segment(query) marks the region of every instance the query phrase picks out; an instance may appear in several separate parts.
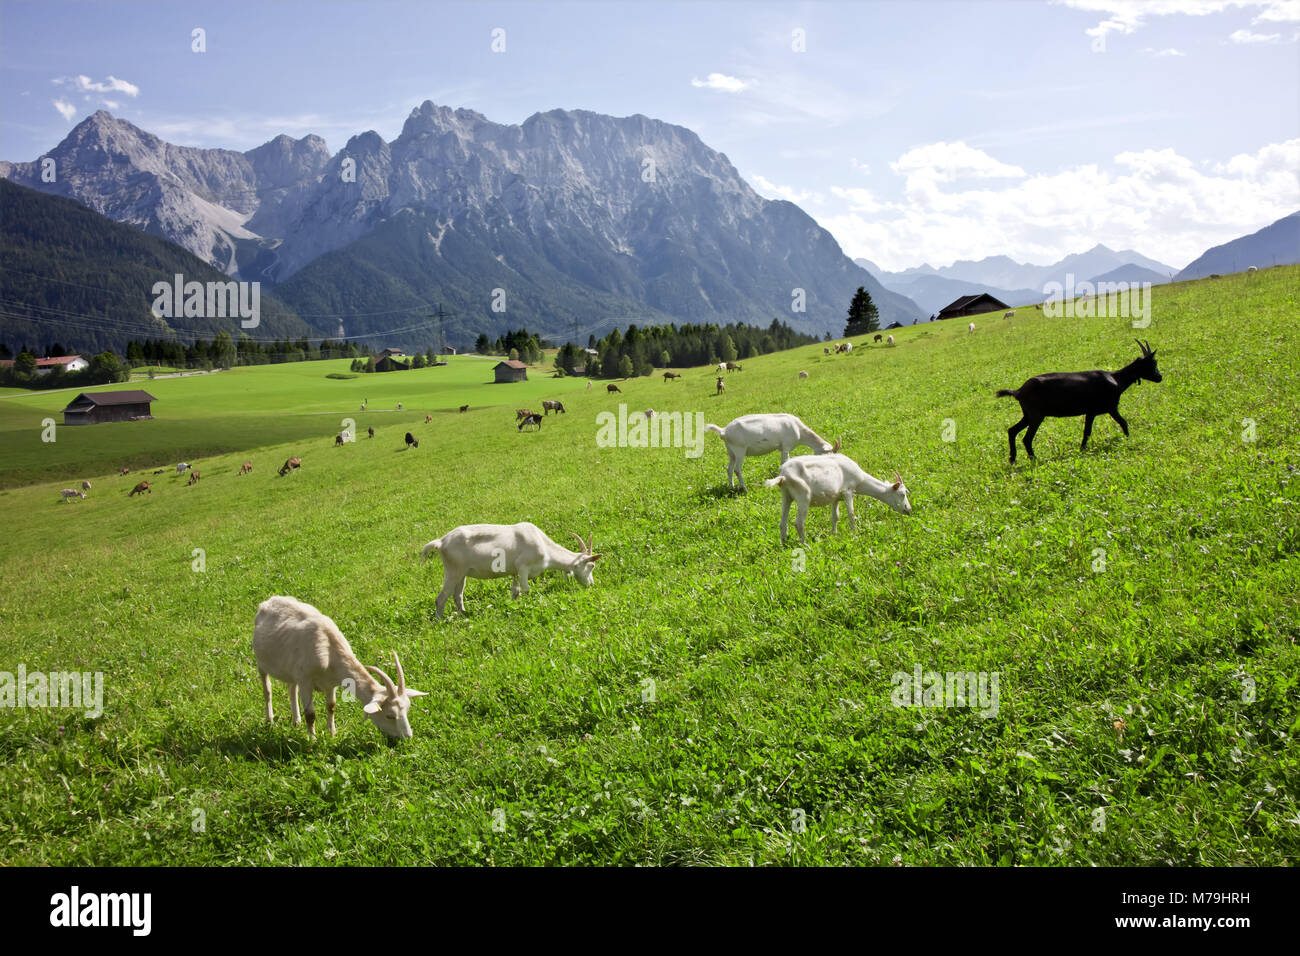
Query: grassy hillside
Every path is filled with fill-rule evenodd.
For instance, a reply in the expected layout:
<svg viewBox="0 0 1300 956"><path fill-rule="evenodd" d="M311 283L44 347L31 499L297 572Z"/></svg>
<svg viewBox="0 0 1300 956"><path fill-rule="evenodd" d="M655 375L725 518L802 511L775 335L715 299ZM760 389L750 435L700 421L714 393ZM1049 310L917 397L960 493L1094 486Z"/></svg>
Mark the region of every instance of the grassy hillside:
<svg viewBox="0 0 1300 956"><path fill-rule="evenodd" d="M747 496L724 491L724 447L710 434L697 460L676 449L598 447L596 415L620 400L595 389L564 396L570 414L520 435L508 407L439 420L435 439L403 452L394 435L334 450L326 440L357 399L357 380L288 387L279 376L234 373L154 383L176 409L191 401L193 441L205 441L204 402L241 451L204 461L198 486L164 474L153 496L127 500L133 480L71 467L58 481L0 492L9 523L0 547L0 670L101 670L105 712L95 720L70 710L0 710L0 862L11 864L706 863L1275 865L1300 859L1297 507L1298 268L1155 289L1152 325L1138 334L1125 319L1052 320L1022 309L1013 320L930 324L893 332L897 343L826 358L820 346L746 361L717 399L707 370L622 385L630 408L695 411L717 424L749 411L793 411L877 476L902 473L916 511L906 518L860 497L858 529L830 535L826 510L813 511L806 550L778 546L779 494L759 481L775 473L776 456L749 460ZM257 602L289 593L332 615L367 664L401 653L410 685L430 693L411 708L415 738L390 749L355 704L340 703L338 737L312 743L288 722L285 689L276 684L276 725L266 725L250 641ZM468 582L466 616L434 617L440 562L418 563L419 547L462 522L532 520L558 540L591 530L602 557L591 589L551 574L515 603L506 582ZM1135 334L1151 339L1165 381L1134 386L1121 403L1132 437L1102 420L1080 455L1081 419L1048 421L1035 442L1040 461L1007 466L1006 431L1019 409L992 393L1042 371L1121 366L1136 356ZM998 674L998 712L893 706L893 674L924 670ZM328 411L319 433L251 452L282 417ZM364 379L373 408L402 388L451 368ZM56 491L83 476L96 484L87 501L63 505ZM291 453L303 456L303 470L281 479L271 469Z"/></svg>

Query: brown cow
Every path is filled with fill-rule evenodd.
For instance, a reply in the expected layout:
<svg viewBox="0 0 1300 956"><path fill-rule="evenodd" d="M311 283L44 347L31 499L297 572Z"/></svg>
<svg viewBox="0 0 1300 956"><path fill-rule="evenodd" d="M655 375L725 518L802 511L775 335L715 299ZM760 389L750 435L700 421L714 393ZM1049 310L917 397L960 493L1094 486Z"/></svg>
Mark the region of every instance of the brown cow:
<svg viewBox="0 0 1300 956"><path fill-rule="evenodd" d="M147 493L151 494L151 489L150 482L146 481L141 481L129 492L128 497L133 496L138 493Z"/></svg>
<svg viewBox="0 0 1300 956"><path fill-rule="evenodd" d="M191 486L198 482L201 477L200 472L196 470L191 470L190 478L187 485Z"/></svg>
<svg viewBox="0 0 1300 956"><path fill-rule="evenodd" d="M251 472L253 466L251 462L246 461L241 467L238 475L243 475Z"/></svg>
<svg viewBox="0 0 1300 956"><path fill-rule="evenodd" d="M291 470L300 468L302 463L300 457L290 457L279 470L278 475L283 476L285 475Z"/></svg>

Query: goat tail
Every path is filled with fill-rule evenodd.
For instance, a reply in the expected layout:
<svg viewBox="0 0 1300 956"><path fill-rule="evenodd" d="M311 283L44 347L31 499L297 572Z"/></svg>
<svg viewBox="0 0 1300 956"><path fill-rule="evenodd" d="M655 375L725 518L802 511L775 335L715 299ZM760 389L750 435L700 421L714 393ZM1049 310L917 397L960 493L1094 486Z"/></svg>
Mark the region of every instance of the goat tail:
<svg viewBox="0 0 1300 956"><path fill-rule="evenodd" d="M1000 389L995 392L995 397L1018 397L1017 394L1018 390Z"/></svg>
<svg viewBox="0 0 1300 956"><path fill-rule="evenodd" d="M714 424L704 424L704 430L714 432L721 436L724 436L724 429Z"/></svg>
<svg viewBox="0 0 1300 956"><path fill-rule="evenodd" d="M430 552L440 552L442 545L442 539L435 539L424 546L421 552L422 556L421 563L423 563L428 559Z"/></svg>
<svg viewBox="0 0 1300 956"><path fill-rule="evenodd" d="M764 485L771 487L781 486L786 480L786 476L780 475L774 478L765 480Z"/></svg>

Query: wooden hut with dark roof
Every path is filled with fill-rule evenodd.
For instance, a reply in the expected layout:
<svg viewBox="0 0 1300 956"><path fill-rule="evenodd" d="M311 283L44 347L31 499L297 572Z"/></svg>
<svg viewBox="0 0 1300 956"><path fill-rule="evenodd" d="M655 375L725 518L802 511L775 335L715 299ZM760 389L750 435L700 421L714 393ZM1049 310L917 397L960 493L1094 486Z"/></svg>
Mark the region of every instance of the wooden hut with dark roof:
<svg viewBox="0 0 1300 956"><path fill-rule="evenodd" d="M64 425L83 425L109 422L143 420L152 419L151 404L156 398L143 390L122 390L118 391L79 394L63 409Z"/></svg>

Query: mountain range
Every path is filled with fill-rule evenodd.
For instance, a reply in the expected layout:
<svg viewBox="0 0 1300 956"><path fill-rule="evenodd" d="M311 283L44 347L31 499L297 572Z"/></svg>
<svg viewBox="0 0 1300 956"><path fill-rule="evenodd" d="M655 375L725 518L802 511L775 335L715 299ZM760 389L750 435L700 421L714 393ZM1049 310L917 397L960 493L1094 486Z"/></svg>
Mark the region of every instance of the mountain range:
<svg viewBox="0 0 1300 956"><path fill-rule="evenodd" d="M1250 267L1263 268L1300 262L1300 211L1297 211L1254 233L1211 248L1191 263L1178 274L1177 279L1201 278L1215 273L1224 274L1246 270Z"/></svg>
<svg viewBox="0 0 1300 956"><path fill-rule="evenodd" d="M887 272L868 260L859 258L854 261L870 272L888 289L911 299L927 314L933 314L961 296L981 292L988 292L1008 305L1017 306L1043 301L1047 284L1055 282L1065 285L1070 274L1076 287L1080 282L1168 282L1176 269L1131 250L1116 251L1099 244L1085 252L1068 255L1056 263L1042 266L1020 263L1001 255L978 260L960 260L949 266L936 268L927 264L898 272Z"/></svg>
<svg viewBox="0 0 1300 956"><path fill-rule="evenodd" d="M371 130L354 136L332 156L321 138L280 136L248 152L175 146L102 110L85 119L38 162L0 162L0 178L76 200L104 216L175 243L233 278L264 283L322 334L426 348L432 334L428 312L436 303L451 313L444 330L451 344L468 344L479 331L494 335L522 325L557 338L579 339L630 323L783 321L804 332L841 331L848 303L858 285L871 291L883 323L916 321L921 310L848 259L830 234L794 204L759 197L728 160L687 129L638 115L620 118L580 110L540 112L518 125L494 124L477 112L425 103L411 112L399 136L390 143Z"/></svg>

